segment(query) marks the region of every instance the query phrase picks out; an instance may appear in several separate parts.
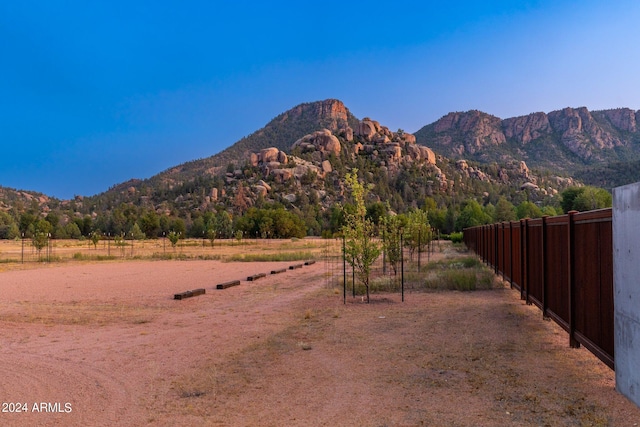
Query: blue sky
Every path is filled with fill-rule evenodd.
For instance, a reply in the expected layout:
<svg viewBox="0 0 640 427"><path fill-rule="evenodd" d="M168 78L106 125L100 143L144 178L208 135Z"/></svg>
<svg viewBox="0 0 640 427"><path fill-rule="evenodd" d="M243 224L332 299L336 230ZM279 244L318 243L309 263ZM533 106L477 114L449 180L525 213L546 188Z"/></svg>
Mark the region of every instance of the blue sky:
<svg viewBox="0 0 640 427"><path fill-rule="evenodd" d="M620 107L640 109L640 1L614 1L423 1L365 2L213 1L23 1L0 1L0 186L37 191L60 198L96 194L131 178L147 178L177 164L213 155L268 123L272 118L298 104L330 98L341 99L357 118L368 116L393 129L414 132L451 111L478 109L502 118L583 105L592 110Z"/></svg>

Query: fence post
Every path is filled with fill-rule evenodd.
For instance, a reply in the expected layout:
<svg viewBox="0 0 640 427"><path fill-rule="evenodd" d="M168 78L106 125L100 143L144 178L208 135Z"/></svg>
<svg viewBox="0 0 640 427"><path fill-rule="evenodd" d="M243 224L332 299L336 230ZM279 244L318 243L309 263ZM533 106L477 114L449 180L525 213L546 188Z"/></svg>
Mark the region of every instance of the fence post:
<svg viewBox="0 0 640 427"><path fill-rule="evenodd" d="M575 337L575 309L576 307L575 302L576 298L575 294L576 288L574 269L575 245L575 219L574 217L577 211L569 211L568 214L569 225L568 240L568 275L569 297L569 339L571 348L579 348L580 344Z"/></svg>
<svg viewBox="0 0 640 427"><path fill-rule="evenodd" d="M345 305L346 303L346 243L345 236L343 236L343 299Z"/></svg>
<svg viewBox="0 0 640 427"><path fill-rule="evenodd" d="M498 245L498 224L493 224L492 223L491 228L493 228L493 270L497 277L499 269L498 266L498 262L499 252L500 245Z"/></svg>
<svg viewBox="0 0 640 427"><path fill-rule="evenodd" d="M404 302L404 259L403 238L403 233L401 233L400 238L400 244L401 264L401 288L402 302Z"/></svg>
<svg viewBox="0 0 640 427"><path fill-rule="evenodd" d="M418 273L420 273L421 261L421 227L418 231Z"/></svg>
<svg viewBox="0 0 640 427"><path fill-rule="evenodd" d="M503 221L501 224L502 239L501 240L502 246L501 257L501 261L500 261L502 268L502 279L504 282L505 278L505 272L506 268L505 261L505 250L506 252L505 246L506 248L505 241L505 224Z"/></svg>
<svg viewBox="0 0 640 427"><path fill-rule="evenodd" d="M521 227L521 272L521 300L528 300L527 280L528 278L527 270L528 266L527 259L527 232L528 228L527 223L528 219L520 219Z"/></svg>
<svg viewBox="0 0 640 427"><path fill-rule="evenodd" d="M509 237L510 245L509 243L510 253L510 270L511 268L510 275L510 289L513 289L513 275L514 277L513 268L513 254L514 250L513 245L513 226L512 221L509 221Z"/></svg>
<svg viewBox="0 0 640 427"><path fill-rule="evenodd" d="M542 282L542 309L543 319L548 319L547 312L548 307L547 294L547 254L548 252L546 247L547 241L547 220L548 216L546 215L542 217L542 240L541 244L542 250L542 258L541 256L542 270L541 274Z"/></svg>
<svg viewBox="0 0 640 427"><path fill-rule="evenodd" d="M352 290L353 298L357 297L356 296L355 285L355 256L352 256Z"/></svg>
<svg viewBox="0 0 640 427"><path fill-rule="evenodd" d="M382 269L383 275L386 275L386 253L385 249L386 245L386 232L383 228L382 237L382 249L383 247L382 253L382 257L383 265Z"/></svg>

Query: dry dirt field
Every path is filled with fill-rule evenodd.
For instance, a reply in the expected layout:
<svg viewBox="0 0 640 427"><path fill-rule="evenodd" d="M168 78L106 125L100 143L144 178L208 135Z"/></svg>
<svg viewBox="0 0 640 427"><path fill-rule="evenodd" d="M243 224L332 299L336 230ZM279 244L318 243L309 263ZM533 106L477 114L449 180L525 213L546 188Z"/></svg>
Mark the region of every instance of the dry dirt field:
<svg viewBox="0 0 640 427"><path fill-rule="evenodd" d="M327 288L322 262L223 290L214 290L215 284L288 266L291 262L237 263L194 261L144 261L55 264L32 269L0 272L0 395L4 410L27 409L22 412L0 412L0 425L5 426L447 426L635 426L640 424L640 410L614 390L614 373L584 349L569 349L567 334L551 322L543 321L539 309L522 303L517 292L504 288L489 291L408 293L403 303L398 294L373 294L371 305L350 297L344 305L341 291ZM179 301L171 299L174 293L205 286L207 294Z"/></svg>

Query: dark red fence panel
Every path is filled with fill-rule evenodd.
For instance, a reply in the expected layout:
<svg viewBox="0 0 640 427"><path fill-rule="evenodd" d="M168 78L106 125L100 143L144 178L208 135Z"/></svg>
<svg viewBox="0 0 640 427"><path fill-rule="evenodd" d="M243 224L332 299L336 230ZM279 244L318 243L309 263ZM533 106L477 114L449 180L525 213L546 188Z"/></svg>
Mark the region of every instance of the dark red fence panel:
<svg viewBox="0 0 640 427"><path fill-rule="evenodd" d="M509 281L510 281L513 274L512 265L512 247L511 249L512 241L511 234L512 232L510 223L502 223L503 231L503 254L502 252L504 269L503 270L503 279Z"/></svg>
<svg viewBox="0 0 640 427"><path fill-rule="evenodd" d="M541 308L544 316L548 316L569 332L570 344L574 346L583 345L610 367L614 368L613 250L612 239L612 209L604 209L582 213L572 212L567 215L481 226L463 230L465 243L499 274L521 292L521 298Z"/></svg>
<svg viewBox="0 0 640 427"><path fill-rule="evenodd" d="M545 218L546 231L545 238L545 288L546 314L568 332L569 330L569 257L569 215Z"/></svg>
<svg viewBox="0 0 640 427"><path fill-rule="evenodd" d="M511 286L519 290L521 289L521 284L523 283L522 266L523 259L522 244L522 226L520 221L510 222L511 230L511 255L512 263Z"/></svg>
<svg viewBox="0 0 640 427"><path fill-rule="evenodd" d="M525 290L525 298L527 302L531 302L541 308L543 304L543 280L544 276L543 253L543 221L541 218L527 221L527 278Z"/></svg>
<svg viewBox="0 0 640 427"><path fill-rule="evenodd" d="M575 325L575 335L577 340L600 358L611 357L610 363L613 364L614 335L613 330L614 317L613 306L613 262L611 209L608 209L574 214L574 245L573 252L574 266L573 273L574 277Z"/></svg>

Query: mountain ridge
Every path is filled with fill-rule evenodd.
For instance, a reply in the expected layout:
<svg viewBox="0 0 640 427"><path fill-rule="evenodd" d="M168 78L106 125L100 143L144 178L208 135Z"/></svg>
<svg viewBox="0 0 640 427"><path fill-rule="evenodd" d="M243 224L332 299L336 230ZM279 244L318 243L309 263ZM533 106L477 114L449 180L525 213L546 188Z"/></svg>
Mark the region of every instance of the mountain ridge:
<svg viewBox="0 0 640 427"><path fill-rule="evenodd" d="M565 123L541 112L528 117L503 120L480 111L450 113L413 135L399 129L395 132L371 118L357 119L340 100L330 99L299 105L277 116L263 127L213 156L177 165L147 179L127 181L113 186L105 193L63 201L20 194L21 199L1 206L12 217L5 221L19 224L23 233L37 219L51 216L60 227L76 223L83 234L95 230L112 235L131 232L134 223L150 237L178 229L189 235L201 236L213 215L225 214L237 222L252 209L284 209L303 221L308 233L317 235L327 229L333 232L339 231L340 206L350 202L345 182L346 174L357 169L359 178L371 189L367 203L379 209L401 213L413 208L428 207L439 217L432 219L442 225L447 214L453 219L467 200L473 199L490 208L503 199L513 204L536 203L541 207L549 207L549 215L559 206L559 194L569 186L580 184L557 169L531 168L521 158L521 154L532 157L525 149L547 145L545 153L552 149L567 156L578 156L569 147L554 142L560 132L549 128L555 123ZM607 112L594 114L608 119L609 125L586 121L583 127L601 139L603 147L622 145L609 135L622 126L630 135L637 125L627 113L623 118ZM565 135L581 137L572 121L575 114L566 112ZM585 116L588 111L577 111L577 117ZM448 220L446 230L452 230L452 220Z"/></svg>
<svg viewBox="0 0 640 427"><path fill-rule="evenodd" d="M640 112L625 107L590 111L585 107L567 107L550 113L538 112L503 119L479 110L448 113L432 123L422 127L415 132L416 142L432 149L439 154L454 159L466 159L484 163L512 161L526 161L528 165L587 178L589 183L610 188L619 184L612 171L624 168L624 163L640 161ZM117 189L148 183L155 186L162 182L175 183L191 179L200 174L219 175L227 164L248 160L252 152L271 147L287 151L294 142L303 136L322 129L352 131L359 121L339 99L328 99L320 101L302 103L278 115L262 128L239 140L221 151L203 159L197 159L173 166L150 177L142 179L131 179L114 185L108 190L95 196ZM0 185L2 188L39 197L43 194L36 190L14 190ZM594 168L603 178L599 181L589 176L588 168ZM625 177L625 184L631 179L640 179L640 174ZM292 126L295 130L282 130ZM57 199L47 195L47 199Z"/></svg>
<svg viewBox="0 0 640 427"><path fill-rule="evenodd" d="M476 110L449 113L435 122L421 128L415 134L418 143L429 146L440 154L453 158L465 158L487 163L494 161L523 160L532 166L573 174L583 171L585 167L600 166L605 163L640 160L640 111L624 108L590 111L585 107L572 108L567 107L547 113L540 112L504 119Z"/></svg>

